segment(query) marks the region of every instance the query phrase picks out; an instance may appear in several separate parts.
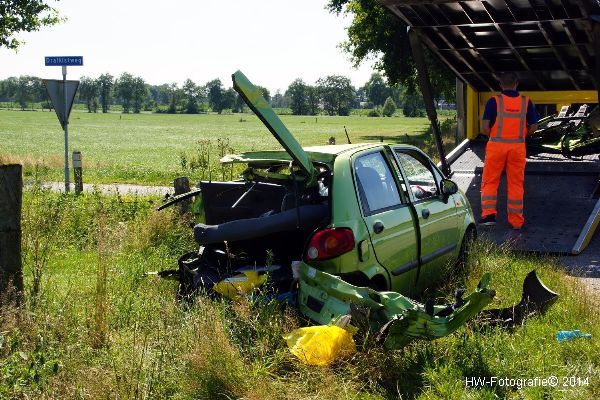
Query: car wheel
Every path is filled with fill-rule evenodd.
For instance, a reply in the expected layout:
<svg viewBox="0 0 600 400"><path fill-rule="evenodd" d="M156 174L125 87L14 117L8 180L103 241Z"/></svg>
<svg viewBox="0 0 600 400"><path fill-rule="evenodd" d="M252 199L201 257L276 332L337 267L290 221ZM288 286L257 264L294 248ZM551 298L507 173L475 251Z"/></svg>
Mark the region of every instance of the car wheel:
<svg viewBox="0 0 600 400"><path fill-rule="evenodd" d="M388 287L387 281L385 279L382 275L375 275L369 282L368 287L376 291L384 291L389 290Z"/></svg>
<svg viewBox="0 0 600 400"><path fill-rule="evenodd" d="M459 270L463 270L465 267L469 257L473 244L476 239L476 231L475 227L471 225L467 229L464 234L459 253L457 261L456 266Z"/></svg>

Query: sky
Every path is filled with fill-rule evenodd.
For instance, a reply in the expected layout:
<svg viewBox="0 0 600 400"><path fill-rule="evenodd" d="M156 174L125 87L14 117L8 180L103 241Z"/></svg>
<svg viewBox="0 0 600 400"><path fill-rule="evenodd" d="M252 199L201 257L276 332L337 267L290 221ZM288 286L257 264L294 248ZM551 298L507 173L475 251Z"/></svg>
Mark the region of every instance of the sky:
<svg viewBox="0 0 600 400"><path fill-rule="evenodd" d="M335 74L348 76L356 87L363 86L373 71L370 61L355 69L348 57L338 46L346 37L345 29L350 23L350 18L331 14L325 9L326 0L235 0L221 1L193 0L105 0L101 1L79 0L50 1L49 4L57 8L62 16L68 18L66 22L31 33L23 33L16 36L26 42L16 52L0 48L0 80L10 76L31 75L53 79L62 79L61 67L44 67L44 56L84 56L84 67L68 67L67 79L78 79L82 76L96 77L107 71L116 77L124 72L143 77L148 84L181 83L188 77L200 85L219 77L226 86L231 86L231 74L239 69L254 83L266 87L274 93L278 89L283 92L292 81L299 77L311 85L320 77Z"/></svg>

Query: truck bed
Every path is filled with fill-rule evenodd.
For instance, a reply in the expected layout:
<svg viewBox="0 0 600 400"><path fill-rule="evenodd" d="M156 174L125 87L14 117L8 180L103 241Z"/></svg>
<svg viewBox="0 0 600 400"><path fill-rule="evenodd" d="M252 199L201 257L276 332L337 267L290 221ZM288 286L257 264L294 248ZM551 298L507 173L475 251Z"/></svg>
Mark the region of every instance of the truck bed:
<svg viewBox="0 0 600 400"><path fill-rule="evenodd" d="M590 217L598 212L599 199L593 193L598 190L600 175L600 155L586 156L576 160L570 160L559 154L546 153L528 150L525 180L524 212L526 221L524 229L521 233L511 230L507 222L506 201L506 177L503 173L498 194L498 221L495 227L478 227L479 234L498 244L509 246L515 250L562 255L578 253L585 226L589 232ZM472 141L463 144L450 159L453 179L466 194L477 217L481 214L480 197L480 190L484 158L485 142ZM592 238L589 244L583 251L580 257L595 263L600 267L600 234L587 234Z"/></svg>

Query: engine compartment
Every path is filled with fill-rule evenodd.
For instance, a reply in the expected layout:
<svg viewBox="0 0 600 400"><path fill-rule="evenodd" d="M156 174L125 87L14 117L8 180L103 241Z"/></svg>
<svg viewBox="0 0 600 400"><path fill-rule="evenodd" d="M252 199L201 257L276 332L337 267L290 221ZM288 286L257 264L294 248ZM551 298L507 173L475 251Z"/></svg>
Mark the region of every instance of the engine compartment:
<svg viewBox="0 0 600 400"><path fill-rule="evenodd" d="M270 273L273 280L285 285L292 280L292 261L301 260L307 242L314 231L329 224L330 216L329 186L331 179L328 167L319 166L320 173L316 185L306 185L298 171L290 168L284 164L248 168L244 173L244 180L227 182L199 182L200 192L196 200L201 211L201 222L194 226L194 238L200 247L198 252L191 252L182 256L179 261L180 270L188 276L189 288L199 286L209 287L220 280L248 270L258 270Z"/></svg>

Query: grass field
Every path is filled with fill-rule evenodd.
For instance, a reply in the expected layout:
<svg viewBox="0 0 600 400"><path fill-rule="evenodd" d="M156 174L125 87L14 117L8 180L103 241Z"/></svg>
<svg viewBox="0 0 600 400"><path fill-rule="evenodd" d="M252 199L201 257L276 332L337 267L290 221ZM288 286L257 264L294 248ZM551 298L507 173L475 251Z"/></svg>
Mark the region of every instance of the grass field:
<svg viewBox="0 0 600 400"><path fill-rule="evenodd" d="M472 323L437 341L417 341L398 351L386 351L372 344L358 344L358 353L327 368L302 366L289 352L281 335L305 323L295 310L262 299L227 301L200 296L191 307L174 302L176 283L144 276L145 272L173 268L178 255L195 248L186 222L168 211L156 213L149 199L109 197L93 194L79 196L54 194L34 187L24 194L23 239L26 302L21 309L0 308L0 399L13 399L357 399L600 399L600 299L586 292L576 280L566 276L552 259L513 254L483 242L477 247L462 274L456 274L430 296L451 300L454 287L465 285L470 293L483 273L490 272L497 297L489 307L505 307L520 300L522 279L534 268L546 285L561 295L545 315L532 317L513 329L478 330ZM477 388L465 384L466 377L522 379L543 379L557 376L557 387L490 384ZM594 334L592 339L558 343L554 336L558 330L577 329Z"/></svg>
<svg viewBox="0 0 600 400"><path fill-rule="evenodd" d="M187 175L200 179L194 173L183 169L181 165L181 154L186 153L188 158L192 156L199 140L211 140L211 158L218 159L217 138L225 139L236 152L280 148L276 141L256 116L248 114L222 115L209 114L197 115L136 114L92 114L80 111L72 111L69 128L70 151L82 151L84 164L84 181L96 183L119 182L149 184L169 184L176 176ZM50 179L63 180L64 147L63 133L54 112L0 110L0 160L20 162L25 166L26 174L31 174L36 162L50 168ZM281 116L284 122L303 146L325 144L330 136L334 136L339 144L345 142L344 125L353 142L378 141L383 136L385 141L420 143L430 140L424 133L429 124L426 118L371 118L358 116L340 117L327 117Z"/></svg>

